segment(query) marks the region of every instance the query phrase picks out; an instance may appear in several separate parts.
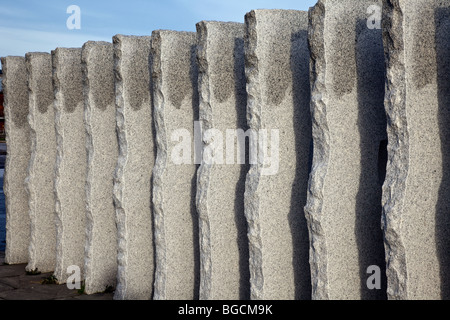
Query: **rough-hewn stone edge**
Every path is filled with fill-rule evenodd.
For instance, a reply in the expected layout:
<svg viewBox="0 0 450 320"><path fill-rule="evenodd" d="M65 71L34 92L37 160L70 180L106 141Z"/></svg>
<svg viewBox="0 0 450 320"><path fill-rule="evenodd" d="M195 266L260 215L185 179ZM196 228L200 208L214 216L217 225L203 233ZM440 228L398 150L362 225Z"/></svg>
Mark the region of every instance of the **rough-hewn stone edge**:
<svg viewBox="0 0 450 320"><path fill-rule="evenodd" d="M36 162L36 157L37 149L36 151L37 138L36 129L37 125L36 113L38 112L36 102L37 104L36 96L37 92L32 83L34 77L33 73L34 69L33 64L33 58L40 55L45 56L50 54L46 53L27 53L25 56L25 60L28 77L27 83L29 98L29 113L27 118L30 129L30 138L31 142L30 153L30 160L27 169L27 176L25 180L25 186L28 196L30 222L30 241L28 249L29 259L28 263L26 267L26 271L32 271L36 270L37 266L36 238L37 232L35 227L38 222L36 212L37 194L36 196L35 168L41 164ZM39 270L43 272L48 270Z"/></svg>
<svg viewBox="0 0 450 320"><path fill-rule="evenodd" d="M14 141L13 137L11 134L11 129L12 113L9 107L8 78L8 60L13 58L11 57L2 57L1 59L3 71L2 84L3 91L4 97L4 114L5 120L4 124L5 128L5 134L6 144L10 146L13 145ZM6 217L6 230L10 230L11 212L11 205L9 189L9 169L12 165L11 153L7 152L5 163L4 179L4 183L3 188L5 197ZM11 252L9 244L13 243L11 235L9 232L6 232L5 260L5 262L10 264L14 263L11 259Z"/></svg>
<svg viewBox="0 0 450 320"><path fill-rule="evenodd" d="M409 169L409 136L406 109L406 97L405 59L403 12L399 0L383 0L383 39L385 51L385 58L387 71L386 84L385 107L387 119L388 147L388 157L386 177L383 186L382 206L383 206L381 223L384 235L384 241L386 258L387 290L388 299L407 299L407 269L405 251L401 231L405 192L407 187L406 182Z"/></svg>
<svg viewBox="0 0 450 320"><path fill-rule="evenodd" d="M34 171L36 163L35 159L36 149L36 130L35 107L36 102L35 93L31 84L33 75L32 56L29 52L25 56L25 60L28 78L27 83L29 99L29 113L27 118L30 129L30 140L31 144L30 149L31 154L29 164L27 170L27 175L25 179L25 188L28 195L29 213L31 222L30 227L30 241L28 251L29 260L27 266L25 267L26 271L32 271L36 269L36 233L35 229L36 221L36 197L35 190L33 185Z"/></svg>
<svg viewBox="0 0 450 320"><path fill-rule="evenodd" d="M64 99L60 86L61 86L59 76L61 66L59 59L59 48L52 51L53 87L55 100L54 101L55 130L56 142L56 162L55 167L54 188L55 210L56 240L56 262L54 274L58 281L65 278L65 270L62 270L64 265L63 256L63 248L64 244L63 242L64 222L61 207L61 202L58 191L60 186L60 174L61 164L64 156L63 139L63 130L61 121Z"/></svg>
<svg viewBox="0 0 450 320"><path fill-rule="evenodd" d="M168 152L167 132L164 115L165 99L163 88L162 63L163 58L161 55L162 46L161 31L157 30L152 32L152 42L151 46L152 64L151 70L154 117L154 121L156 132L156 144L157 154L154 167L152 172L153 176L152 186L153 194L152 198L154 214L154 229L155 253L155 266L154 293L153 300L166 300L166 284L167 272L166 253L167 249L165 240L164 205L163 193L164 189L163 177L166 172Z"/></svg>
<svg viewBox="0 0 450 320"><path fill-rule="evenodd" d="M94 155L100 151L95 149L94 141L94 137L92 129L93 123L92 124L93 110L95 107L95 101L91 101L91 94L89 66L89 58L91 51L100 46L111 46L111 43L102 41L88 41L83 45L82 50L81 62L83 79L84 116L84 121L86 136L86 143L87 165L85 189L86 199L86 230L85 228L86 237L84 263L85 283L85 293L90 294L103 291L105 287L97 287L94 282L96 281L97 277L95 268L93 268L94 252L94 246L93 242L94 236L94 227L98 222L95 221L91 206L92 185L95 183L94 178L94 167L91 165L94 160Z"/></svg>
<svg viewBox="0 0 450 320"><path fill-rule="evenodd" d="M246 177L244 199L244 210L248 225L249 253L250 285L250 295L252 300L259 300L264 299L264 282L262 249L261 225L259 207L260 202L259 197L258 188L262 170L261 164L251 164ZM251 11L245 15L245 26L246 30L244 38L245 56L245 72L247 80L247 120L249 128L258 132L261 128L261 115L263 102L261 99L261 91L259 75L259 70L257 50L258 45L257 32L257 11Z"/></svg>
<svg viewBox="0 0 450 320"><path fill-rule="evenodd" d="M325 179L327 174L330 152L330 143L327 115L326 65L324 35L325 21L325 1L319 0L317 4L309 10L309 19L308 42L311 58L310 69L311 91L311 104L312 132L314 148L313 149L313 161L308 183L307 200L304 210L309 232L310 250L310 261L312 288L312 300L329 299L329 295L327 269L328 262L327 255L327 245L325 235L323 228L322 213L324 194Z"/></svg>
<svg viewBox="0 0 450 320"><path fill-rule="evenodd" d="M82 65L83 87L84 109L84 123L86 135L86 147L87 165L85 189L86 199L85 198L86 212L86 227L85 231L86 241L85 245L84 268L86 283L85 289L88 294L91 292L90 287L91 279L95 278L93 267L92 269L93 247L92 243L93 235L94 220L90 204L91 202L91 192L92 170L91 165L94 151L91 120L92 108L89 94L90 88L89 69L87 65L89 58L90 51L94 45L91 41L83 45L82 50L81 67Z"/></svg>
<svg viewBox="0 0 450 320"><path fill-rule="evenodd" d="M210 223L208 209L208 191L210 180L211 170L211 166L210 162L206 163L203 158L197 172L196 204L199 220L200 258L200 277L199 300L207 300L212 298L212 270L211 241ZM196 24L197 36L197 52L198 74L199 102L199 120L203 132L214 127L213 120L213 115L211 103L211 89L209 76L208 53L208 31L207 22L203 21ZM206 144L202 136L202 145Z"/></svg>
<svg viewBox="0 0 450 320"><path fill-rule="evenodd" d="M116 213L116 219L118 242L118 257L117 284L114 299L121 300L125 299L127 291L127 282L126 271L128 262L127 237L127 222L124 208L123 189L124 170L127 162L128 148L127 135L125 125L124 85L123 81L122 58L122 54L124 35L116 35L113 37L114 55L115 93L116 115L116 127L118 139L119 152L117 165L115 170L114 179L114 190L113 194Z"/></svg>

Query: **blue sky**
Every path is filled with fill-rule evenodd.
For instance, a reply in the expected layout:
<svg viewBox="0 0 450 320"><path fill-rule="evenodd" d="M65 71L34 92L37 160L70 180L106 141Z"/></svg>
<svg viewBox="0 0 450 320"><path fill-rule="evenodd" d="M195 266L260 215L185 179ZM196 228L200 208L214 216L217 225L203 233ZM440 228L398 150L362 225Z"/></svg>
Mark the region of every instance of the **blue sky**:
<svg viewBox="0 0 450 320"><path fill-rule="evenodd" d="M42 0L38 1L22 0L0 0L0 56L17 55L23 56L27 52L41 51L49 52L57 47L81 47L86 41L93 40L111 41L112 36L116 34L139 35L150 35L153 30L160 29L169 29L183 31L195 31L195 24L202 20L211 20L243 22L245 13L253 9L287 9L306 10L315 4L317 0L167 0L163 1L147 0L112 0L108 1L98 0ZM71 15L67 13L67 8L71 5L77 5L81 11L81 29L68 30L66 22Z"/></svg>

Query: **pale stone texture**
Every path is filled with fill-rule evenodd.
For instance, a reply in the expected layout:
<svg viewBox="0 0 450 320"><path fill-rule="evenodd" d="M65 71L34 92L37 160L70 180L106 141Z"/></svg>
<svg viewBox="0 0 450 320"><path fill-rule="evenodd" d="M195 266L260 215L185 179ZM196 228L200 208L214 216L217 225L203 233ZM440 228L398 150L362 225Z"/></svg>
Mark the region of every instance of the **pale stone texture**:
<svg viewBox="0 0 450 320"><path fill-rule="evenodd" d="M244 198L245 176L248 170L248 162L245 157L245 151L238 154L245 145L245 141L241 146L232 135L231 145L222 144L226 151L215 164L207 159L201 163L198 171L197 194L197 207L200 219L201 258L201 274L200 299L226 299L230 300L249 299L250 293L247 228L244 212ZM239 128L243 133L247 130L246 115L246 89L244 51L244 24L209 21L203 21L197 24L198 44L197 57L199 64L200 121L203 132L210 129L219 130L224 143L229 129L233 135ZM205 137L204 141L206 149L209 140Z"/></svg>
<svg viewBox="0 0 450 320"><path fill-rule="evenodd" d="M30 158L31 151L30 128L27 120L29 105L27 82L27 73L25 59L24 57L7 56L1 59L3 70L4 112L5 120L6 142L8 146L7 155L5 164L4 183L4 187L6 214L6 239L5 262L11 264L28 263L28 249L30 241L30 221L28 201L28 195L24 184L27 174L27 170Z"/></svg>
<svg viewBox="0 0 450 320"><path fill-rule="evenodd" d="M197 65L195 60L196 34L192 32L180 32L164 30L157 30L152 33L152 70L154 115L156 132L157 156L153 172L153 195L156 262L154 300L190 300L198 298L199 258L198 245L198 219L195 206L195 190L196 167L192 150L194 139L194 120L198 119L197 78Z"/></svg>
<svg viewBox="0 0 450 320"><path fill-rule="evenodd" d="M114 298L120 300L137 299L142 300L151 299L153 294L154 270L154 259L152 213L151 176L155 160L153 120L151 108L152 104L150 88L150 58L151 36L129 36L117 35L113 37L114 49L114 60L116 111L117 130L119 147L119 155L114 177L114 199L116 210L116 220L118 232L118 266L117 285Z"/></svg>
<svg viewBox="0 0 450 320"><path fill-rule="evenodd" d="M251 299L310 299L311 295L308 230L303 208L306 202L306 195L309 167L311 136L311 123L309 111L310 90L309 79L309 52L307 44L307 34L308 20L307 12L288 10L255 10L246 15L245 53L247 85L247 119L249 127L259 133L259 138L263 137L263 130L267 130L267 139L260 146L265 144L269 145L267 157L260 157L259 161L251 166L247 175L245 187L245 213L248 223ZM272 171L264 165L269 154L273 158L271 163ZM279 130L279 149L276 148L276 131L272 130ZM259 148L258 156L263 156L267 148ZM276 164L276 156L280 157Z"/></svg>
<svg viewBox="0 0 450 320"><path fill-rule="evenodd" d="M26 53L26 61L28 76L29 102L29 109L28 122L30 127L31 147L31 154L26 181L26 185L29 197L29 212L31 224L31 229L29 249L29 260L25 270L30 271L51 272L55 270L56 256L56 238L54 184L56 156L56 149L55 122L53 105L54 97L52 79L52 64L51 53Z"/></svg>
<svg viewBox="0 0 450 320"><path fill-rule="evenodd" d="M84 85L84 121L86 128L87 175L86 179L86 236L85 261L85 293L90 294L104 291L107 287L115 287L117 272L117 230L115 220L115 211L113 197L113 179L118 156L118 144L116 132L116 115L114 85L114 60L112 43L104 42L90 42L84 44L82 51L82 62Z"/></svg>
<svg viewBox="0 0 450 320"><path fill-rule="evenodd" d="M72 273L67 271L69 266L78 266L82 277L84 272L84 257L86 226L85 186L86 180L86 134L84 124L83 88L81 58L81 48L58 48L52 52L53 80L55 98L54 105L57 154L54 187L56 207L56 228L57 232L56 253L56 265L54 274L59 283L66 283L67 279Z"/></svg>
<svg viewBox="0 0 450 320"><path fill-rule="evenodd" d="M311 73L312 97L311 112L313 120L314 154L305 212L307 216L311 242L310 256L313 288L312 299L385 299L384 249L381 228L381 197L386 165L386 122L383 105L384 93L384 64L381 28L373 28L369 7L374 4L381 16L382 1L320 0L310 11L309 41L311 50ZM377 265L381 271L379 275L381 290L367 288L367 267Z"/></svg>
<svg viewBox="0 0 450 320"><path fill-rule="evenodd" d="M450 155L450 115L449 111L450 99L450 5L448 1L429 0L393 1L384 1L383 32L387 70L385 107L388 119L389 155L386 180L383 187L383 227L384 231L388 282L387 293L389 299L450 299L450 177L449 173Z"/></svg>

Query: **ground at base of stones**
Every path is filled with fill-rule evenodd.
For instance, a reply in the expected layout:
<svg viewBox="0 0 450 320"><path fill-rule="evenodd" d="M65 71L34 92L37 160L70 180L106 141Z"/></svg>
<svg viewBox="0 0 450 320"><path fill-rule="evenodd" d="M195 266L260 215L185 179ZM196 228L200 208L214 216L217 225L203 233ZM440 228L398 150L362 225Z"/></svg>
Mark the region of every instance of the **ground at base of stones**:
<svg viewBox="0 0 450 320"><path fill-rule="evenodd" d="M100 293L89 295L84 294L75 289L74 290L68 289L65 284L60 285L54 284L42 284L42 281L51 277L53 273L44 273L33 275L28 275L25 270L26 264L8 265L4 264L4 252L0 252L0 300L112 300L114 292Z"/></svg>

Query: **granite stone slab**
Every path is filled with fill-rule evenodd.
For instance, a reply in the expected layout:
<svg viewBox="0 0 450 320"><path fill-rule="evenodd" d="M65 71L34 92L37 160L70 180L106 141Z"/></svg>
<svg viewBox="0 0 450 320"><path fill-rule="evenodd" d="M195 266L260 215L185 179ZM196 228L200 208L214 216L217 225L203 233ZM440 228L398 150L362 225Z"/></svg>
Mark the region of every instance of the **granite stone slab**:
<svg viewBox="0 0 450 320"><path fill-rule="evenodd" d="M51 54L47 53L34 52L26 54L26 62L28 75L29 107L28 123L30 127L31 149L31 155L27 173L26 184L29 200L29 213L31 225L31 229L29 248L29 259L26 271L51 272L55 270L56 262L56 237L54 184L56 156L56 148L55 121L53 104L54 100L52 77L52 61Z"/></svg>
<svg viewBox="0 0 450 320"><path fill-rule="evenodd" d="M103 291L108 287L114 287L116 283L117 271L117 232L113 194L114 173L118 157L118 141L116 133L116 116L114 82L114 56L112 43L106 42L97 42L89 41L82 46L82 60L84 87L84 121L86 128L87 173L85 190L86 194L86 231L85 266L85 293L90 294Z"/></svg>
<svg viewBox="0 0 450 320"><path fill-rule="evenodd" d="M153 172L153 195L156 260L154 299L183 300L198 299L199 265L198 217L195 205L196 185L196 166L193 153L194 131L194 121L198 119L197 64L195 59L196 41L196 33L158 30L152 32L152 70L154 114L156 133L157 156Z"/></svg>
<svg viewBox="0 0 450 320"><path fill-rule="evenodd" d="M352 299L385 299L386 285L383 240L381 229L381 197L386 165L386 120L383 106L385 77L381 29L373 27L369 7L376 6L381 13L382 1L320 0L309 12L309 40L311 55L311 114L313 121L314 152L308 192L308 199L305 208L310 234L311 248L310 252L312 287L312 298L337 300ZM379 289L371 289L366 285L370 275L366 272L371 265L379 268Z"/></svg>
<svg viewBox="0 0 450 320"><path fill-rule="evenodd" d="M246 300L250 298L250 282L247 225L244 212L244 198L245 176L249 168L244 139L237 139L239 133L242 138L247 131L246 112L246 87L244 49L245 24L210 21L203 21L197 24L198 44L197 56L199 67L200 122L205 135L202 143L205 157L208 156L207 148L212 148L213 144L206 135L213 130L218 130L218 137L226 151L218 161L210 161L206 157L202 162L198 170L197 189L197 208L200 220L201 283L200 288L200 299L211 299Z"/></svg>
<svg viewBox="0 0 450 320"><path fill-rule="evenodd" d="M28 251L30 240L30 231L31 225L29 213L28 196L25 185L25 181L31 153L30 127L27 120L29 105L27 78L27 69L24 57L8 56L1 59L3 71L4 110L5 122L6 142L8 146L5 165L4 182L3 188L5 196L6 218L6 240L5 259L6 263L13 264L28 263Z"/></svg>
<svg viewBox="0 0 450 320"><path fill-rule="evenodd" d="M152 100L150 88L150 58L151 36L131 36L117 35L113 37L114 52L115 93L117 130L119 149L119 154L114 176L114 200L116 211L116 222L118 233L118 265L117 284L114 299L121 300L147 300L153 298L154 268L153 217L151 204L152 198L151 181L152 171L155 161L154 134L152 108Z"/></svg>
<svg viewBox="0 0 450 320"><path fill-rule="evenodd" d="M450 2L431 0L432 1L413 0L408 2L400 1L383 1L383 34L387 71L385 108L388 120L388 160L386 181L383 186L383 227L386 255L387 293L389 299L450 299L450 218L449 214L450 202L450 178L448 169L450 158L450 115L449 111L450 99Z"/></svg>
<svg viewBox="0 0 450 320"><path fill-rule="evenodd" d="M82 48L56 48L52 53L53 80L55 99L54 104L56 143L56 165L54 185L54 193L56 205L56 228L57 232L56 249L56 266L54 274L60 284L66 283L68 277L72 274L67 267L74 266L79 268L81 278L84 273L84 252L86 240L86 202L85 191L87 162L86 151L86 134L84 124L83 86L81 60Z"/></svg>
<svg viewBox="0 0 450 320"><path fill-rule="evenodd" d="M310 276L308 231L303 208L306 202L311 140L311 121L309 111L310 92L309 77L309 52L307 42L308 12L289 10L254 10L245 16L246 29L245 42L245 71L247 79L247 120L250 129L254 130L258 137L257 161L252 161L254 148L250 147L250 168L246 178L244 206L248 227L251 299L279 299L286 300L311 298L311 280Z"/></svg>

